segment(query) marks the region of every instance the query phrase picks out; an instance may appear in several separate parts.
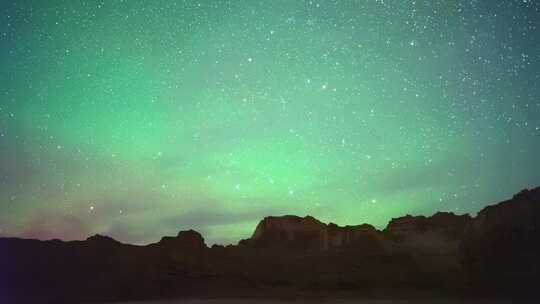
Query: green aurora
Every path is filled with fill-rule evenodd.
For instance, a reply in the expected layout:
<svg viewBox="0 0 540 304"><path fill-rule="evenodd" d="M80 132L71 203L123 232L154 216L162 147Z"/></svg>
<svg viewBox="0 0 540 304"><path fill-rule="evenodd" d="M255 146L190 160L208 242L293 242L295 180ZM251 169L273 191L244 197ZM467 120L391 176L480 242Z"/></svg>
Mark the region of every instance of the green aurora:
<svg viewBox="0 0 540 304"><path fill-rule="evenodd" d="M20 237L82 239L94 233L108 234L124 242L145 244L189 227L201 231L209 243L232 243L249 236L262 216L287 214L310 215L342 225L368 222L382 229L392 217L448 211L473 214L488 204L505 199L523 188L540 185L540 4L535 1L403 1L74 1L3 1L0 10L0 235Z"/></svg>

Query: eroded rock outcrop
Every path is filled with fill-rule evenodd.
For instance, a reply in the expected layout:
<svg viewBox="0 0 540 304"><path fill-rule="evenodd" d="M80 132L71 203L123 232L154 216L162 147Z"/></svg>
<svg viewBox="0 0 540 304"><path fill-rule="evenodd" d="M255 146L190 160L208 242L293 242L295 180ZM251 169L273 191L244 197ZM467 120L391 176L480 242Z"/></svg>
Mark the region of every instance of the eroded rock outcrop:
<svg viewBox="0 0 540 304"><path fill-rule="evenodd" d="M489 288L515 289L517 293L522 289L528 289L534 284L538 284L540 279L540 187L532 190L524 190L517 194L510 200L486 207L480 211L468 226L464 235L460 252L463 263L469 273L469 278L474 284Z"/></svg>
<svg viewBox="0 0 540 304"><path fill-rule="evenodd" d="M324 248L324 237L326 225L311 216L301 217L290 215L284 216L272 216L264 218L257 226L252 236L247 244L258 247L285 247L291 249L316 250Z"/></svg>
<svg viewBox="0 0 540 304"><path fill-rule="evenodd" d="M407 215L403 217L392 219L386 227L385 232L396 235L415 235L427 233L439 233L451 239L459 239L464 232L465 228L470 223L471 218L468 214L460 215L456 215L450 212L438 212L429 217L423 216L415 216Z"/></svg>
<svg viewBox="0 0 540 304"><path fill-rule="evenodd" d="M201 234L196 231L192 230L188 230L186 231L180 231L176 237L163 237L157 245L164 247L170 247L171 249L186 250L200 250L208 248L205 243L204 239Z"/></svg>
<svg viewBox="0 0 540 304"><path fill-rule="evenodd" d="M365 296L375 291L399 296L399 292L429 292L448 295L475 293L493 295L494 291L534 296L534 291L540 283L540 234L540 188L520 192L510 200L485 208L475 217L442 212L429 216L407 216L393 219L382 232L369 224L342 227L332 223L326 224L312 217L284 216L265 217L257 226L252 237L234 246L213 246L209 249L200 234L194 230L182 231L173 237L163 237L159 242L145 246L123 244L107 236L95 235L84 241L65 242L58 240L46 241L0 238L0 303L70 303L84 301L101 301L218 295L244 295L248 293L253 296L285 292L291 294L324 290L331 294L343 291Z"/></svg>
<svg viewBox="0 0 540 304"><path fill-rule="evenodd" d="M242 242L243 245L254 247L265 247L294 249L308 251L313 253L336 249L361 249L367 251L382 249L382 234L372 226L368 224L341 227L333 223L327 224L321 222L311 216L301 217L290 215L284 216L275 216L267 217L260 222L251 238Z"/></svg>

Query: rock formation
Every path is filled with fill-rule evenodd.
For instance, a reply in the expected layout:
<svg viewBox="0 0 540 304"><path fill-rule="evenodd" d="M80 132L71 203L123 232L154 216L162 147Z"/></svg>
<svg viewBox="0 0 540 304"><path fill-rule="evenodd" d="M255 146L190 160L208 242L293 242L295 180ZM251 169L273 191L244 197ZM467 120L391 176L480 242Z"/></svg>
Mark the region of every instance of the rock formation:
<svg viewBox="0 0 540 304"><path fill-rule="evenodd" d="M240 243L246 246L259 247L280 247L292 250L299 250L308 251L314 253L335 249L352 248L358 248L364 250L371 250L379 240L381 234L373 226L366 224L355 226L350 226L340 227L333 223L325 224L310 216L302 217L287 215L286 216L276 217L275 216L267 217L260 222L251 238Z"/></svg>
<svg viewBox="0 0 540 304"><path fill-rule="evenodd" d="M461 254L462 262L469 271L469 278L478 288L504 290L511 290L517 293L522 294L534 289L539 282L540 270L540 187L532 190L524 190L517 194L510 200L491 206L487 207L480 211L467 228L461 246Z"/></svg>
<svg viewBox="0 0 540 304"><path fill-rule="evenodd" d="M540 188L522 191L510 200L485 208L475 217L439 212L430 217L409 215L391 220L382 232L367 224L341 227L333 223L325 224L312 217L284 216L265 217L257 226L251 238L241 241L235 246L213 246L209 249L200 234L192 230L179 232L176 237L163 237L159 242L145 246L123 244L107 236L95 235L84 241L63 242L59 240L43 241L0 237L0 303L70 303L84 301L101 301L204 296L221 296L306 295L323 292L332 295L344 292L358 296L386 295L399 297L429 292L434 295L527 296L537 298L535 291L540 281L540 237Z"/></svg>

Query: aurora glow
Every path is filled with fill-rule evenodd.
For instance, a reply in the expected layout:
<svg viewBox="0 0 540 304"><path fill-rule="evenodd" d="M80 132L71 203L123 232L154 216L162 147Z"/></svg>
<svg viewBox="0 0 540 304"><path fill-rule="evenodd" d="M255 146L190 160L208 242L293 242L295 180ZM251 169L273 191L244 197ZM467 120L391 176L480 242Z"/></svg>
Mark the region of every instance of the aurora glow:
<svg viewBox="0 0 540 304"><path fill-rule="evenodd" d="M233 243L250 235L258 221L266 215L307 214L343 225L368 222L382 228L390 218L407 214L431 214L437 211L476 212L486 205L507 198L523 188L540 185L540 6L538 1L444 1L367 0L359 1L2 1L0 19L0 235L81 240L94 233L108 234L124 242L147 243L189 227L201 231L209 243Z"/></svg>

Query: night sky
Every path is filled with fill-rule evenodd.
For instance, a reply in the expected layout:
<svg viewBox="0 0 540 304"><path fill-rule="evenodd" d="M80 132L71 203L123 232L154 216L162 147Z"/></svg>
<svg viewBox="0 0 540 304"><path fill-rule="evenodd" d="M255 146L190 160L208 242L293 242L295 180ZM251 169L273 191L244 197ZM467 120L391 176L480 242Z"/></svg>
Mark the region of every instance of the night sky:
<svg viewBox="0 0 540 304"><path fill-rule="evenodd" d="M0 235L38 238L83 239L95 233L106 234L124 242L145 244L190 227L201 232L209 243L232 243L249 236L262 216L287 214L310 215L339 225L369 223L383 229L390 218L407 214L430 215L439 210L473 214L485 206L509 198L521 189L540 185L540 2L532 0L407 1L403 0L327 1L48 1L1 1L0 8Z"/></svg>

